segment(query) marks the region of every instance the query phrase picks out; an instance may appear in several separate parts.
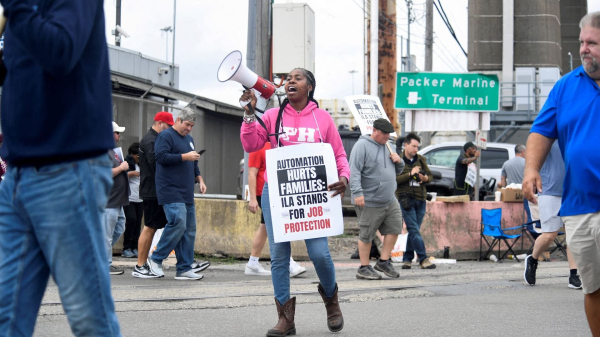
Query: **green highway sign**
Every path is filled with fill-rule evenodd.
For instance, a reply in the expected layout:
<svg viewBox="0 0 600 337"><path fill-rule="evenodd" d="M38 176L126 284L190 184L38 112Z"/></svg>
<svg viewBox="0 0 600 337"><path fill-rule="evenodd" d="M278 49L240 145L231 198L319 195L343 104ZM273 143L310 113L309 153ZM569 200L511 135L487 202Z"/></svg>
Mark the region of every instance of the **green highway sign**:
<svg viewBox="0 0 600 337"><path fill-rule="evenodd" d="M459 73L403 72L397 72L395 108L399 109L420 110L482 111L499 111L499 93L500 87L497 75L473 73Z"/></svg>

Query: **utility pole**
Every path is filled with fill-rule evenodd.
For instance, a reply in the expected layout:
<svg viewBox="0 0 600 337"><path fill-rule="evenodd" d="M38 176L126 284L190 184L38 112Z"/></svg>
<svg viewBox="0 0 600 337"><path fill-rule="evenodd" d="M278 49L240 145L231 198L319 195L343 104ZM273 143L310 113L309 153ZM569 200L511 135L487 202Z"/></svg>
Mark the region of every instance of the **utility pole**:
<svg viewBox="0 0 600 337"><path fill-rule="evenodd" d="M426 0L426 21L425 44L425 71L432 71L433 35L433 0Z"/></svg>
<svg viewBox="0 0 600 337"><path fill-rule="evenodd" d="M433 0L426 0L426 20L425 43L425 71L432 71L433 40ZM421 135L421 146L424 147L430 145L431 141L431 132L423 132Z"/></svg>
<svg viewBox="0 0 600 337"><path fill-rule="evenodd" d="M413 67L411 58L410 47L411 34L410 32L411 16L412 4L412 0L404 0L406 1L407 11L407 29L408 33L407 42L407 59L408 71L413 71Z"/></svg>
<svg viewBox="0 0 600 337"><path fill-rule="evenodd" d="M382 27L379 31L378 36L378 53L379 57L378 64L378 75L381 92L380 98L385 112L394 128L398 129L396 110L394 106L395 100L395 92L397 65L397 55L396 14L396 8L395 4L386 0L378 0L379 4L381 20L380 22Z"/></svg>
<svg viewBox="0 0 600 337"><path fill-rule="evenodd" d="M116 3L116 26L121 26L121 0L117 0ZM115 44L116 46L120 46L121 36L118 30L115 29Z"/></svg>
<svg viewBox="0 0 600 337"><path fill-rule="evenodd" d="M270 69L271 41L272 5L270 0L249 0L248 17L247 52L246 61L246 66L260 76L268 80L270 77ZM243 183L244 189L248 184L248 153L244 152L244 166ZM244 198L245 198L245 191L241 191Z"/></svg>
<svg viewBox="0 0 600 337"><path fill-rule="evenodd" d="M370 84L370 95L374 96L378 96L378 87L379 83L378 76L378 63L379 57L378 53L379 17L379 0L372 0L370 10L370 66L369 70Z"/></svg>

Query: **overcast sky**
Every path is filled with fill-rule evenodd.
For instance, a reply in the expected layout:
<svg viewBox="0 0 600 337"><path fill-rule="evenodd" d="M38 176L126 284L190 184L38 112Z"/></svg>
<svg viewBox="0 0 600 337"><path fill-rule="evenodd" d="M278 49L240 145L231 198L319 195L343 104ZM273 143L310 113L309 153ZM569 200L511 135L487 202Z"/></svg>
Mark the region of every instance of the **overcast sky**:
<svg viewBox="0 0 600 337"><path fill-rule="evenodd" d="M198 95L237 105L241 87L236 83L219 83L215 74L223 58L232 50L240 50L246 56L248 16L248 0L178 0L177 7L175 54L175 63L180 66L180 89ZM316 51L316 75L317 86L315 95L317 99L341 99L353 93L352 76L354 76L354 91L357 95L363 92L363 0L306 0L293 2L308 4L315 11L316 27L315 47ZM173 25L173 1L157 0L122 0L121 18L122 26L131 37L122 39L121 47L141 52L148 56L160 59L166 59L166 34L159 29ZM449 33L438 14L434 12L434 47L433 70L443 72L466 72L467 59ZM440 0L462 46L467 50L467 0ZM418 69L423 69L425 10L425 0L414 0L413 6L416 20L411 26L411 54L416 55ZM115 26L116 0L105 0L107 40L114 45L114 37L109 33ZM407 12L404 0L395 0L397 11L398 35L407 38ZM588 0L588 11L600 11L600 0ZM168 58L170 63L172 55L172 33L168 33ZM400 54L400 36L398 38L398 54ZM286 0L275 0L275 3L286 3ZM349 74L352 69L358 71L353 75ZM301 24L290 21L290 25Z"/></svg>

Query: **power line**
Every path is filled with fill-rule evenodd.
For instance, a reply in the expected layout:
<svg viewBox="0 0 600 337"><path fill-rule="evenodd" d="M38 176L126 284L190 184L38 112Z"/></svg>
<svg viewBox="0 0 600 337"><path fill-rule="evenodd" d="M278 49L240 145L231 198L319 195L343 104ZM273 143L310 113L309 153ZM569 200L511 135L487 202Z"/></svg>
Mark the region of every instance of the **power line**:
<svg viewBox="0 0 600 337"><path fill-rule="evenodd" d="M443 55L451 57L454 62L462 69L466 72L466 71L460 62L453 56L451 52L445 45L437 35L434 31L434 36L442 47L445 49L448 54L443 54ZM416 22L418 25L426 29L426 27L422 24L420 22ZM448 60L451 62L449 59Z"/></svg>
<svg viewBox="0 0 600 337"><path fill-rule="evenodd" d="M438 57L448 68L452 68L453 71L457 71L458 72L455 66L450 61L450 64L436 52L434 48L433 50L433 53L438 56Z"/></svg>
<svg viewBox="0 0 600 337"><path fill-rule="evenodd" d="M440 1L438 0L439 6L438 8L438 5L434 0L433 3L438 13L441 17L443 22L444 22L450 33L457 43L463 52L465 56L469 57L468 56L467 52L465 51L457 37L444 11Z"/></svg>

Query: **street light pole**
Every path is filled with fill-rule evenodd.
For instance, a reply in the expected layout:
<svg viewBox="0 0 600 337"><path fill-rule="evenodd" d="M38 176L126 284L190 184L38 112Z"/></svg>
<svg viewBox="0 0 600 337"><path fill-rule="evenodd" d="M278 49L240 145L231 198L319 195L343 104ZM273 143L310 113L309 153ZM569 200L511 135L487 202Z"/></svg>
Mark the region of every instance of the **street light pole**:
<svg viewBox="0 0 600 337"><path fill-rule="evenodd" d="M175 38L176 18L176 0L174 0L174 4L173 23L173 37L172 56L172 60L171 79L170 86L174 87L175 85L174 79L175 69Z"/></svg>
<svg viewBox="0 0 600 337"><path fill-rule="evenodd" d="M161 29L160 30L160 31L164 31L166 35L166 62L168 62L168 33L173 31L172 27L170 26L168 26Z"/></svg>
<svg viewBox="0 0 600 337"><path fill-rule="evenodd" d="M353 96L355 92L354 89L354 74L358 72L357 70L352 70L348 72L352 75L352 94Z"/></svg>

